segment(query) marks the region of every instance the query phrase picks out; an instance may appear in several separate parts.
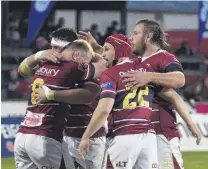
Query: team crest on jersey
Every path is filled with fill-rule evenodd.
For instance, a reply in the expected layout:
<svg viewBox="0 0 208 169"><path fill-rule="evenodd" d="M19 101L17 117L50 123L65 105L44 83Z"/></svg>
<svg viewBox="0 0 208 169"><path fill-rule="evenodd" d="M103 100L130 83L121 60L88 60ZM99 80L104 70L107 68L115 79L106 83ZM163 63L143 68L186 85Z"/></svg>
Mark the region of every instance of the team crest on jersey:
<svg viewBox="0 0 208 169"><path fill-rule="evenodd" d="M105 82L107 83L103 83L101 86L101 89L106 88L111 89L109 88L113 88L113 86L112 82Z"/></svg>

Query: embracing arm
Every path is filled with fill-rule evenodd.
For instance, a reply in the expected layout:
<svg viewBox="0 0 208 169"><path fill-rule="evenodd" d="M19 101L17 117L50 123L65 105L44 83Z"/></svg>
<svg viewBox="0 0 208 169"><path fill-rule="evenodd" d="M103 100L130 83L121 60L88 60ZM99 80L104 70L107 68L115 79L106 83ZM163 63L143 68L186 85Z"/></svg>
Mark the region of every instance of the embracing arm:
<svg viewBox="0 0 208 169"><path fill-rule="evenodd" d="M147 76L149 76L149 82L160 85L166 87L176 88L180 88L184 86L185 82L185 77L183 73L179 71L174 71L176 72L161 73L149 72L148 71Z"/></svg>
<svg viewBox="0 0 208 169"><path fill-rule="evenodd" d="M52 51L52 49L48 49L50 50L45 50L37 52L37 53L30 56L24 59L20 64L18 71L20 75L25 76L29 76L33 75L34 72L38 69L40 61L46 61L46 60L54 62L54 63L58 62L58 58L62 57L60 56L62 55L56 52Z"/></svg>
<svg viewBox="0 0 208 169"><path fill-rule="evenodd" d="M29 76L33 75L33 73L38 65L39 62L40 61L35 59L35 55L38 56L36 55L38 54L34 54L26 58L21 62L19 67L18 70L19 74L24 77L25 76Z"/></svg>
<svg viewBox="0 0 208 169"><path fill-rule="evenodd" d="M100 93L100 89L99 85L96 84L92 82L85 82L82 88L72 89L71 90L53 91L54 93L54 100L62 102L70 103L71 104L89 104L96 99L96 98Z"/></svg>
<svg viewBox="0 0 208 169"><path fill-rule="evenodd" d="M197 143L198 145L201 139L201 135L198 129L194 123L189 113L189 111L183 100L173 89L169 88L170 89L164 88L163 88L161 92L158 95L165 99L167 101L173 104L174 107L176 111L186 123L191 131L192 131L193 135L197 137Z"/></svg>
<svg viewBox="0 0 208 169"><path fill-rule="evenodd" d="M96 97L100 94L100 86L92 82L85 82L83 86L83 88L72 89L66 90L50 90L48 87L44 86L36 92L34 96L36 100L37 103L40 103L45 102L49 100L54 100L71 104L89 104L93 101L94 101Z"/></svg>

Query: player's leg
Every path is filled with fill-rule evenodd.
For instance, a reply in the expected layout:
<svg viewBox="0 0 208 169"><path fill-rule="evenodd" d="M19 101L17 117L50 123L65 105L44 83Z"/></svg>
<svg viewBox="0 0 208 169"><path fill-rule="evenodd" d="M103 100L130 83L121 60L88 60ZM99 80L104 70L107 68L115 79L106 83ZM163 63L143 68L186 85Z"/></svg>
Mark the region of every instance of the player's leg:
<svg viewBox="0 0 208 169"><path fill-rule="evenodd" d="M172 153L169 143L168 139L163 135L157 135L157 146L159 167L161 169L169 168L170 169L174 169L173 162Z"/></svg>
<svg viewBox="0 0 208 169"><path fill-rule="evenodd" d="M28 168L32 169L36 169L37 167L32 161L29 157L25 149L25 143L26 139L25 134L19 133L17 133L14 145L14 153L16 169L28 169Z"/></svg>
<svg viewBox="0 0 208 169"><path fill-rule="evenodd" d="M106 137L106 141L105 148L104 156L103 159L104 157L102 168L100 169L113 169L112 162L111 164L110 158L108 152L108 148L110 145L110 143L112 139L110 137Z"/></svg>
<svg viewBox="0 0 208 169"><path fill-rule="evenodd" d="M160 168L163 169L167 168L167 167L171 169L183 169L183 162L182 155L180 151L179 139L177 137L171 138L167 138L163 135L157 135L158 153L158 159Z"/></svg>
<svg viewBox="0 0 208 169"><path fill-rule="evenodd" d="M64 152L64 157L66 157L68 162L67 162L68 164L66 165L70 166L74 165L74 168L77 168L78 165L84 168L86 168L85 162L82 160L81 160L77 149L79 145L81 139L79 138L64 136L63 146L66 148L63 148ZM68 146L68 150L67 148ZM71 164L72 163L74 164Z"/></svg>
<svg viewBox="0 0 208 169"><path fill-rule="evenodd" d="M112 164L114 169L121 169L119 168L128 169L132 169L136 162L139 152L137 148L137 145L140 144L138 137L139 134L133 134L135 135L130 135L116 136L112 139L108 148L108 153Z"/></svg>
<svg viewBox="0 0 208 169"><path fill-rule="evenodd" d="M37 135L32 134L28 134L27 137L25 144L26 151L27 151L30 158L38 167L39 168L50 168L59 169L60 167L62 155L62 147L61 142L57 141L54 139L48 137Z"/></svg>
<svg viewBox="0 0 208 169"><path fill-rule="evenodd" d="M134 169L157 169L158 167L157 147L156 135L152 133L144 133L143 136L138 143L139 144L143 147L139 147L138 149L140 149L140 153L139 153L137 161L134 167Z"/></svg>
<svg viewBox="0 0 208 169"><path fill-rule="evenodd" d="M104 137L100 137L98 138L91 138L90 141L89 147L90 151L87 153L86 154L86 159L85 161L86 165L86 169L106 169L106 159L105 155L106 147L106 138Z"/></svg>
<svg viewBox="0 0 208 169"><path fill-rule="evenodd" d="M182 159L182 154L180 150L180 146L179 139L178 137L175 137L171 139L170 138L169 143L171 148L173 160L174 169L184 169L183 158Z"/></svg>
<svg viewBox="0 0 208 169"><path fill-rule="evenodd" d="M69 144L73 144L72 141L69 140L69 143L67 142L67 138L68 137L64 136L62 144L62 149L63 157L65 164L66 169L75 169L76 167L74 163L75 162L73 157L71 156L70 151L70 146Z"/></svg>

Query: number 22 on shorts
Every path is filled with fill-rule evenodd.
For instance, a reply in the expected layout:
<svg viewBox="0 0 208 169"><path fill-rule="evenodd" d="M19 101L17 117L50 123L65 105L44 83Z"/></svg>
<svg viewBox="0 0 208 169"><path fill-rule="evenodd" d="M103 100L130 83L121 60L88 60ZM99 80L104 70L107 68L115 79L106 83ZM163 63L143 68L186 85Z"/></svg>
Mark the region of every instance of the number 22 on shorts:
<svg viewBox="0 0 208 169"><path fill-rule="evenodd" d="M35 101L34 95L37 90L41 88L44 83L44 80L40 78L36 78L38 79L35 79L32 85L31 101L32 104L37 104L36 99Z"/></svg>
<svg viewBox="0 0 208 169"><path fill-rule="evenodd" d="M149 93L149 88L147 86L143 89L140 89L139 93L137 93L137 89L135 89L129 93L128 93L124 99L123 104L123 108L129 108L144 107L149 107L149 102L145 100L144 101L144 96L147 96ZM130 99L135 99L133 98L137 97L137 103L136 101L132 102L130 102Z"/></svg>

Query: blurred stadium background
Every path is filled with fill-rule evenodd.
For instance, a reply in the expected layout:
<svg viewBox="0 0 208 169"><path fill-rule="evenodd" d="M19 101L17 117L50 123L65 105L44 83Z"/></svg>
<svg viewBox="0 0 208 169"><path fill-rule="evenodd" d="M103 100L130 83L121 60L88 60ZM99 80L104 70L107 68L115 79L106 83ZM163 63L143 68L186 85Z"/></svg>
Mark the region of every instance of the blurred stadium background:
<svg viewBox="0 0 208 169"><path fill-rule="evenodd" d="M136 22L141 19L153 19L159 22L167 33L169 42L172 45L170 51L176 55L182 63L186 76L186 85L182 88L181 93L190 109L190 113L200 129L203 137L203 140L200 146L196 146L194 138L192 137L183 121L179 117L178 124L181 136L181 149L186 152L183 153L186 169L208 169L208 69L208 2L186 1L181 2L165 1L156 2L116 1L104 1L106 2L86 1L32 1L1 1L1 45L1 82L1 96L2 100L1 105L1 139L2 169L14 169L13 148L14 139L20 123L24 115L24 110L26 105L27 95L30 83L30 79L25 80L18 76L17 72L17 68L19 64L23 59L36 51L50 47L50 33L59 27L65 26L80 30L90 31L99 43L103 44L105 37L115 32L121 32L130 35Z"/></svg>

